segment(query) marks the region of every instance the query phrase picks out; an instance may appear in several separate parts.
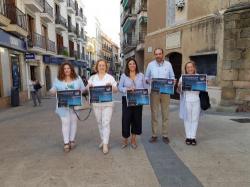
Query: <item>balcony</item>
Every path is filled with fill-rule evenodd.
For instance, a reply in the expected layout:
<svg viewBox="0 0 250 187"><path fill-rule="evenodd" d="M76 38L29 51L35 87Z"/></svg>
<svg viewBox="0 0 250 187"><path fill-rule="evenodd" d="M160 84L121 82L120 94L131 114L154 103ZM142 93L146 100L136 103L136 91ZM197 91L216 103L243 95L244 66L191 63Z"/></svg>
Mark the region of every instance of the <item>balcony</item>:
<svg viewBox="0 0 250 187"><path fill-rule="evenodd" d="M70 22L68 25L68 34L69 38L76 38L77 37L76 35L77 31L76 33L76 27L74 27Z"/></svg>
<svg viewBox="0 0 250 187"><path fill-rule="evenodd" d="M57 45L57 54L60 55L68 57L69 55L68 48L63 46Z"/></svg>
<svg viewBox="0 0 250 187"><path fill-rule="evenodd" d="M136 14L132 14L130 11L126 11L122 13L121 18L121 26L123 27L124 26L126 22L131 22L129 21L136 22L137 15Z"/></svg>
<svg viewBox="0 0 250 187"><path fill-rule="evenodd" d="M82 32L78 31L77 32L77 39L79 42L83 42L84 36L84 32L80 31Z"/></svg>
<svg viewBox="0 0 250 187"><path fill-rule="evenodd" d="M12 20L11 21L9 25L5 28L6 31L11 32L16 35L21 36L27 37L28 34L27 29L27 19L25 14L14 5L10 4L7 4L6 7L6 12L8 19Z"/></svg>
<svg viewBox="0 0 250 187"><path fill-rule="evenodd" d="M144 50L145 37L147 33L145 32L139 32L139 37L137 41L137 48L136 49L137 51Z"/></svg>
<svg viewBox="0 0 250 187"><path fill-rule="evenodd" d="M46 41L45 37L40 34L36 33L32 33L27 37L28 39L28 43L29 51L32 51L40 53L44 53L46 49Z"/></svg>
<svg viewBox="0 0 250 187"><path fill-rule="evenodd" d="M67 21L67 20L59 14L57 14L56 17L55 24L56 22L55 28L56 26L56 31L60 32L65 31L67 31L67 26L68 28Z"/></svg>
<svg viewBox="0 0 250 187"><path fill-rule="evenodd" d="M135 38L133 37L128 37L122 44L122 49L124 53L127 53L132 50L136 48L137 46L137 42Z"/></svg>
<svg viewBox="0 0 250 187"><path fill-rule="evenodd" d="M47 40L47 51L54 53L56 52L55 44L56 43L50 40Z"/></svg>
<svg viewBox="0 0 250 187"><path fill-rule="evenodd" d="M48 3L46 0L44 0L44 9L40 16L41 16L41 20L42 18L45 22L49 23L53 22L54 17L53 14L53 9Z"/></svg>
<svg viewBox="0 0 250 187"><path fill-rule="evenodd" d="M83 21L82 22L85 27L87 24L87 19L83 14Z"/></svg>
<svg viewBox="0 0 250 187"><path fill-rule="evenodd" d="M141 1L138 6L137 10L137 14L138 14L143 11L147 11L147 3L148 2L144 1L141 0Z"/></svg>
<svg viewBox="0 0 250 187"><path fill-rule="evenodd" d="M23 1L24 3L31 11L36 12L43 12L44 8L44 6L43 8L44 3L43 1L45 0L25 0Z"/></svg>
<svg viewBox="0 0 250 187"><path fill-rule="evenodd" d="M68 14L74 14L75 12L75 2L71 0L67 0L67 10Z"/></svg>
<svg viewBox="0 0 250 187"><path fill-rule="evenodd" d="M6 9L6 4L4 3L0 3L0 26L6 26L10 24L11 20L9 18L8 20Z"/></svg>
<svg viewBox="0 0 250 187"><path fill-rule="evenodd" d="M76 10L76 18L75 16L76 21L81 22L83 21L83 13L81 9L77 9L79 10Z"/></svg>

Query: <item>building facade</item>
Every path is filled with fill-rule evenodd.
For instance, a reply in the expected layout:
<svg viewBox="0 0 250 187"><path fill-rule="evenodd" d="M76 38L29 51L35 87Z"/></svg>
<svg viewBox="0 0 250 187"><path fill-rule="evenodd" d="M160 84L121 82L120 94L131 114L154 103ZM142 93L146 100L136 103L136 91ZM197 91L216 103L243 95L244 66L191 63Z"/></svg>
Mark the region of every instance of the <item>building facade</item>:
<svg viewBox="0 0 250 187"><path fill-rule="evenodd" d="M145 67L154 57L153 52L155 48L159 47L164 49L165 58L171 62L175 71L176 79L178 79L183 71L184 64L190 60L195 62L199 73L204 73L208 75L209 83L208 89L211 101L213 106L242 104L250 96L250 87L249 83L250 79L247 75L249 71L249 66L250 62L249 57L250 17L249 0L223 0L216 0L212 1L208 0L198 0L194 1L190 0L148 0L148 18L147 33L145 45Z"/></svg>
<svg viewBox="0 0 250 187"><path fill-rule="evenodd" d="M137 60L140 71L144 71L144 48L145 38L147 31L147 4L147 0L121 0L121 32L120 36L121 40L121 51L123 58L124 62L125 61L131 57L136 59Z"/></svg>
<svg viewBox="0 0 250 187"><path fill-rule="evenodd" d="M32 79L36 79L40 81L43 86L42 94L45 95L51 87L53 82L57 75L58 68L61 63L65 61L70 61L75 67L76 72L81 75L86 71L86 66L87 62L85 57L87 38L84 29L87 23L86 17L83 15L84 6L81 1L63 0L9 0L7 1L1 1L0 5L1 27L1 36L7 36L8 42L0 41L1 51L1 61L0 80L1 84L0 107L4 107L10 105L11 87L18 87L20 92L20 97L22 101L29 99L29 90L28 81ZM8 71L2 71L7 68L8 66ZM13 47L9 44L13 43Z"/></svg>

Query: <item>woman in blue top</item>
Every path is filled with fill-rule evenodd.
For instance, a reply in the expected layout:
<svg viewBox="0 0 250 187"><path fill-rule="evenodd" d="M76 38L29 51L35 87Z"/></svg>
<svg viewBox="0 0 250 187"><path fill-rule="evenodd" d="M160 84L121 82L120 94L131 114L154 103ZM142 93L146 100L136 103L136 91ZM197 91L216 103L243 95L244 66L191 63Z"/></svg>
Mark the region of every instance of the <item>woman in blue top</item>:
<svg viewBox="0 0 250 187"><path fill-rule="evenodd" d="M52 95L56 95L57 91L70 90L81 90L81 92L86 89L85 88L82 79L78 76L77 75L75 71L73 65L68 62L64 62L60 67L58 73L57 79L54 82L52 87L50 91ZM77 117L73 110L71 108L65 107L56 107L56 112L59 116L61 120L62 124L62 131L64 142L64 152L68 152L75 147L76 143L75 144L75 139L77 128Z"/></svg>
<svg viewBox="0 0 250 187"><path fill-rule="evenodd" d="M142 89L147 88L146 82L145 81L144 76L141 72L140 74L137 63L135 59L129 59L126 64L125 71L126 72L122 74L119 84L118 89L119 87L119 91L123 93L122 102L122 135L124 139L123 142L122 148L123 148L127 147L128 143L128 139L130 136L130 131L132 135L131 140L131 144L132 148L136 149L137 147L136 139L136 135L140 135L142 132L142 106L127 106L126 98L126 94L127 90Z"/></svg>

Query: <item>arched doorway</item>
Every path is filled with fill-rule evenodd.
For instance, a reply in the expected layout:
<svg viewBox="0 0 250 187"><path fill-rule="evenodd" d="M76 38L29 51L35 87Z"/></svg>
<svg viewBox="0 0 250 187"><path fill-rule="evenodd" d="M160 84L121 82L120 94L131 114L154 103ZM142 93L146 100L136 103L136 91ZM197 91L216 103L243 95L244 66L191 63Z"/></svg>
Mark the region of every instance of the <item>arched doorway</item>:
<svg viewBox="0 0 250 187"><path fill-rule="evenodd" d="M48 92L51 87L51 72L49 66L46 66L45 70L45 74L46 88L46 92L47 90Z"/></svg>
<svg viewBox="0 0 250 187"><path fill-rule="evenodd" d="M177 52L172 52L174 53L171 53L165 56L165 59L169 61L170 61L170 64L171 62L175 75L176 80L177 78L177 82L175 86L175 94L170 96L173 99L179 99L179 95L176 91L178 83L178 81L181 75L182 71L182 54L181 54Z"/></svg>

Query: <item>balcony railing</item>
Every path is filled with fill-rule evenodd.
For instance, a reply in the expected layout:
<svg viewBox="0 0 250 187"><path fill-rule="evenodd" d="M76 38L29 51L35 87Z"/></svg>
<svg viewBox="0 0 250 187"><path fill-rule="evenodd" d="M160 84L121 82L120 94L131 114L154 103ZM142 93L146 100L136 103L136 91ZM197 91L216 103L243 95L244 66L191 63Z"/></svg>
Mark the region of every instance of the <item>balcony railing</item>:
<svg viewBox="0 0 250 187"><path fill-rule="evenodd" d="M70 56L69 55L67 48L63 46L57 45L57 51L58 55Z"/></svg>
<svg viewBox="0 0 250 187"><path fill-rule="evenodd" d="M48 3L46 0L42 0L44 1L44 13L48 13L52 18L53 16L53 9Z"/></svg>
<svg viewBox="0 0 250 187"><path fill-rule="evenodd" d="M58 24L63 25L66 29L68 27L67 24L67 20L59 14L57 14L56 17L55 23Z"/></svg>
<svg viewBox="0 0 250 187"><path fill-rule="evenodd" d="M142 11L147 11L147 3L144 1L139 3L138 13Z"/></svg>
<svg viewBox="0 0 250 187"><path fill-rule="evenodd" d="M74 9L75 11L75 5L74 1L70 0L67 0L67 7L70 7Z"/></svg>
<svg viewBox="0 0 250 187"><path fill-rule="evenodd" d="M82 18L83 18L83 12L79 9L77 9L76 12L76 16L78 16Z"/></svg>
<svg viewBox="0 0 250 187"><path fill-rule="evenodd" d="M56 43L50 40L47 40L47 50L52 52L56 52L55 44Z"/></svg>
<svg viewBox="0 0 250 187"><path fill-rule="evenodd" d="M145 32L139 32L139 38L137 43L140 44L140 43L144 43L145 37L147 33Z"/></svg>
<svg viewBox="0 0 250 187"><path fill-rule="evenodd" d="M74 27L71 23L69 24L68 25L68 32L71 32L76 34L76 27Z"/></svg>
<svg viewBox="0 0 250 187"><path fill-rule="evenodd" d="M42 7L44 7L44 0L34 0Z"/></svg>
<svg viewBox="0 0 250 187"><path fill-rule="evenodd" d="M28 46L32 48L34 47L38 47L44 49L46 49L46 41L45 37L40 34L36 33L30 33L32 34L28 35Z"/></svg>
<svg viewBox="0 0 250 187"><path fill-rule="evenodd" d="M121 25L123 25L127 19L128 17L132 17L137 15L136 14L132 14L129 10L124 12L123 12L121 16Z"/></svg>
<svg viewBox="0 0 250 187"><path fill-rule="evenodd" d="M15 24L22 28L23 29L27 31L27 19L25 14L14 5L12 4L6 4L6 11L7 17L11 20L11 24Z"/></svg>

